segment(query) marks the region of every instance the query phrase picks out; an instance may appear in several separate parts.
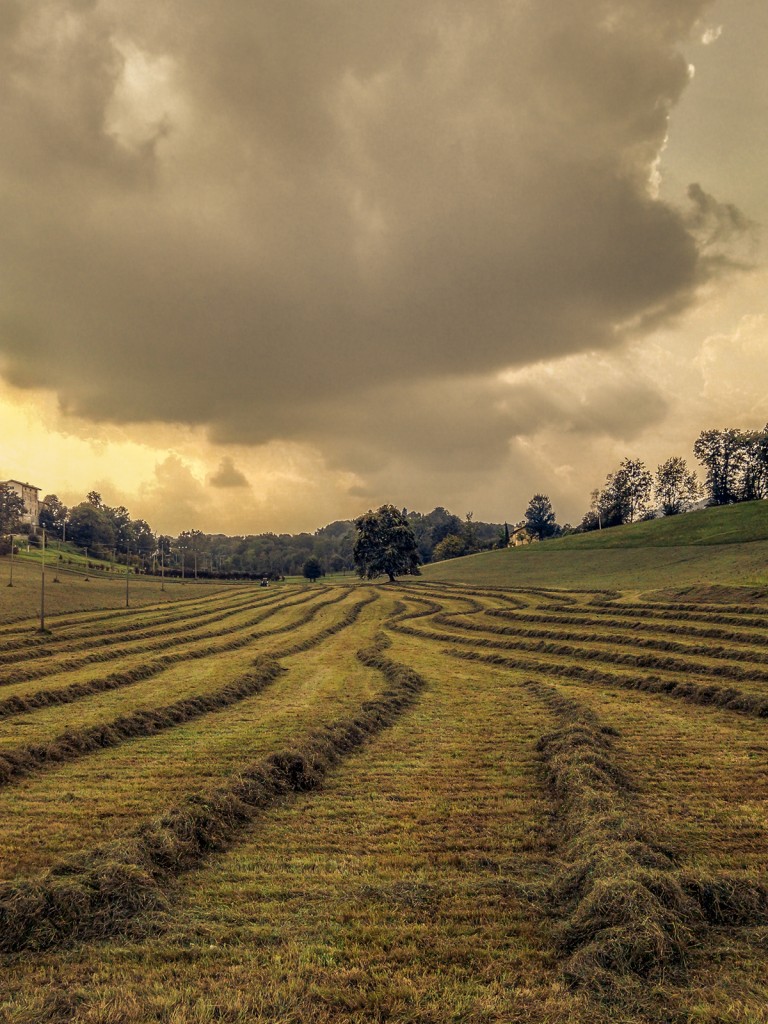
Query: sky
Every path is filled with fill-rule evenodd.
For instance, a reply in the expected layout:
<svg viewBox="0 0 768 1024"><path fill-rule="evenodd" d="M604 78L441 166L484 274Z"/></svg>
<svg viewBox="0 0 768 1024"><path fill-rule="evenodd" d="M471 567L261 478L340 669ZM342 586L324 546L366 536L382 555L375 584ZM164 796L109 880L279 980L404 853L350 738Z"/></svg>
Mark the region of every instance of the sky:
<svg viewBox="0 0 768 1024"><path fill-rule="evenodd" d="M165 533L191 529L232 534L311 530L387 502L426 512L439 505L483 521L519 521L533 492L549 494L560 522L579 522L594 490L624 457L642 458L651 468L674 454L689 458L700 430L716 427L762 428L768 420L768 268L766 264L768 133L768 7L763 0L472 0L194 0L2 0L0 24L0 479L21 478L73 505L93 489Z"/></svg>

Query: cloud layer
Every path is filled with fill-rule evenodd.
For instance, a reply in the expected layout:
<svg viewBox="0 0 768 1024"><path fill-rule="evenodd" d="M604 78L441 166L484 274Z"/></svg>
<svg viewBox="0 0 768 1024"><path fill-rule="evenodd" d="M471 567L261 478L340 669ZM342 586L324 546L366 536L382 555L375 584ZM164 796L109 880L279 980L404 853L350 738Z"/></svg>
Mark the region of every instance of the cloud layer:
<svg viewBox="0 0 768 1024"><path fill-rule="evenodd" d="M664 413L667 404L649 381L613 380L602 390L573 390L518 371L534 363L614 349L629 337L671 321L694 302L699 288L729 267L722 248L750 227L739 212L696 186L679 210L656 196L653 182L671 111L690 79L680 48L707 5L704 0L553 0L545 5L506 0L388 0L200 3L99 0L7 0L0 15L0 254L0 368L12 385L53 389L65 411L96 423L201 425L221 445L306 444L320 450L329 465L367 477L372 495L385 486L386 471L477 471L493 461L492 453L563 419L574 432L630 436ZM247 489L250 479L226 455L208 478L214 487Z"/></svg>

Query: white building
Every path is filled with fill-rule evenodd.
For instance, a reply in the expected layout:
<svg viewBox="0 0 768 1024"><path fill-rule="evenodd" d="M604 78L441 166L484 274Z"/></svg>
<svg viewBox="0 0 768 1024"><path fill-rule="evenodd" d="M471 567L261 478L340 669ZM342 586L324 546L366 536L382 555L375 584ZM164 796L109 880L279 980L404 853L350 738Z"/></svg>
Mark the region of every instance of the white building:
<svg viewBox="0 0 768 1024"><path fill-rule="evenodd" d="M21 522L28 525L35 526L39 525L39 515L41 503L39 496L40 488L34 486L30 484L15 480L8 480L3 482L20 496L24 502L25 510L21 517Z"/></svg>

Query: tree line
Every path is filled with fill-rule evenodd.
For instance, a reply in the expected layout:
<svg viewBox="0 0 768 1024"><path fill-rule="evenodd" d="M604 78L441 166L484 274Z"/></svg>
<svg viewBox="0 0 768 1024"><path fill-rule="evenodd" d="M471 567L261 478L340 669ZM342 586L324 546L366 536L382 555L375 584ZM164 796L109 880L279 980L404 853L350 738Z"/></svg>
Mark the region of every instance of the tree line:
<svg viewBox="0 0 768 1024"><path fill-rule="evenodd" d="M354 551L357 535L355 520L338 520L310 533L266 533L236 536L208 533L192 527L173 536L155 532L146 520L132 517L126 506L109 506L98 491L90 491L82 502L68 508L54 493L44 496L38 521L50 537L70 542L91 557L128 565L140 572L162 572L171 577L251 579L303 574L309 560L311 578L330 573L354 572L356 566ZM404 509L400 512L412 533L418 559L422 564L452 553L465 554L497 546L504 533L502 525L475 521L470 511L463 519L440 506L427 514ZM7 495L0 494L0 534L5 535L27 529L18 525L25 506L10 488Z"/></svg>
<svg viewBox="0 0 768 1024"><path fill-rule="evenodd" d="M470 511L463 519L441 506L425 514L405 509L395 510L413 537L413 556L422 564L508 545L516 533L539 540L686 512L699 502L717 506L768 497L768 425L760 432L733 428L702 430L692 449L705 472L702 482L681 456L672 456L651 471L641 459L625 458L592 493L591 504L578 525L558 524L548 495L534 494L521 521L511 528L506 524L478 522ZM121 562L143 572L163 571L171 576L207 578L276 578L304 573L309 561L309 577L360 570L354 554L364 516L354 520L338 520L311 533L226 536L191 528L173 536L156 533L144 519L132 517L125 506L109 506L98 492L90 491L84 501L68 509L54 493L44 497L39 522L51 536L70 541L94 557ZM24 505L16 493L6 485L0 485L0 538L19 531ZM365 528L369 537L375 524L369 520Z"/></svg>
<svg viewBox="0 0 768 1024"><path fill-rule="evenodd" d="M625 457L616 469L608 474L603 486L592 491L590 506L577 526L558 525L548 496L541 494L534 495L519 526L525 528L529 536L539 540L574 532L584 532L687 512L700 502L711 507L768 498L768 425L762 430L752 431L735 428L702 430L693 447L694 455L704 469L704 478L701 482L682 456L672 456L651 471L641 459Z"/></svg>

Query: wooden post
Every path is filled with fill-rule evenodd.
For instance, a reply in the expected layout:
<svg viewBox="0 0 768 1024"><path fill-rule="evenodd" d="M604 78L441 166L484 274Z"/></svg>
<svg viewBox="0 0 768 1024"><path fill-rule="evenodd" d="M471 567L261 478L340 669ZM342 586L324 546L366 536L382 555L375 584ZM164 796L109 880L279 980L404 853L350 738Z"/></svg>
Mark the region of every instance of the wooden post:
<svg viewBox="0 0 768 1024"><path fill-rule="evenodd" d="M45 621L45 560L46 538L45 528L42 528L42 547L41 570L41 593L40 616L40 626L39 628L41 632L46 632Z"/></svg>

